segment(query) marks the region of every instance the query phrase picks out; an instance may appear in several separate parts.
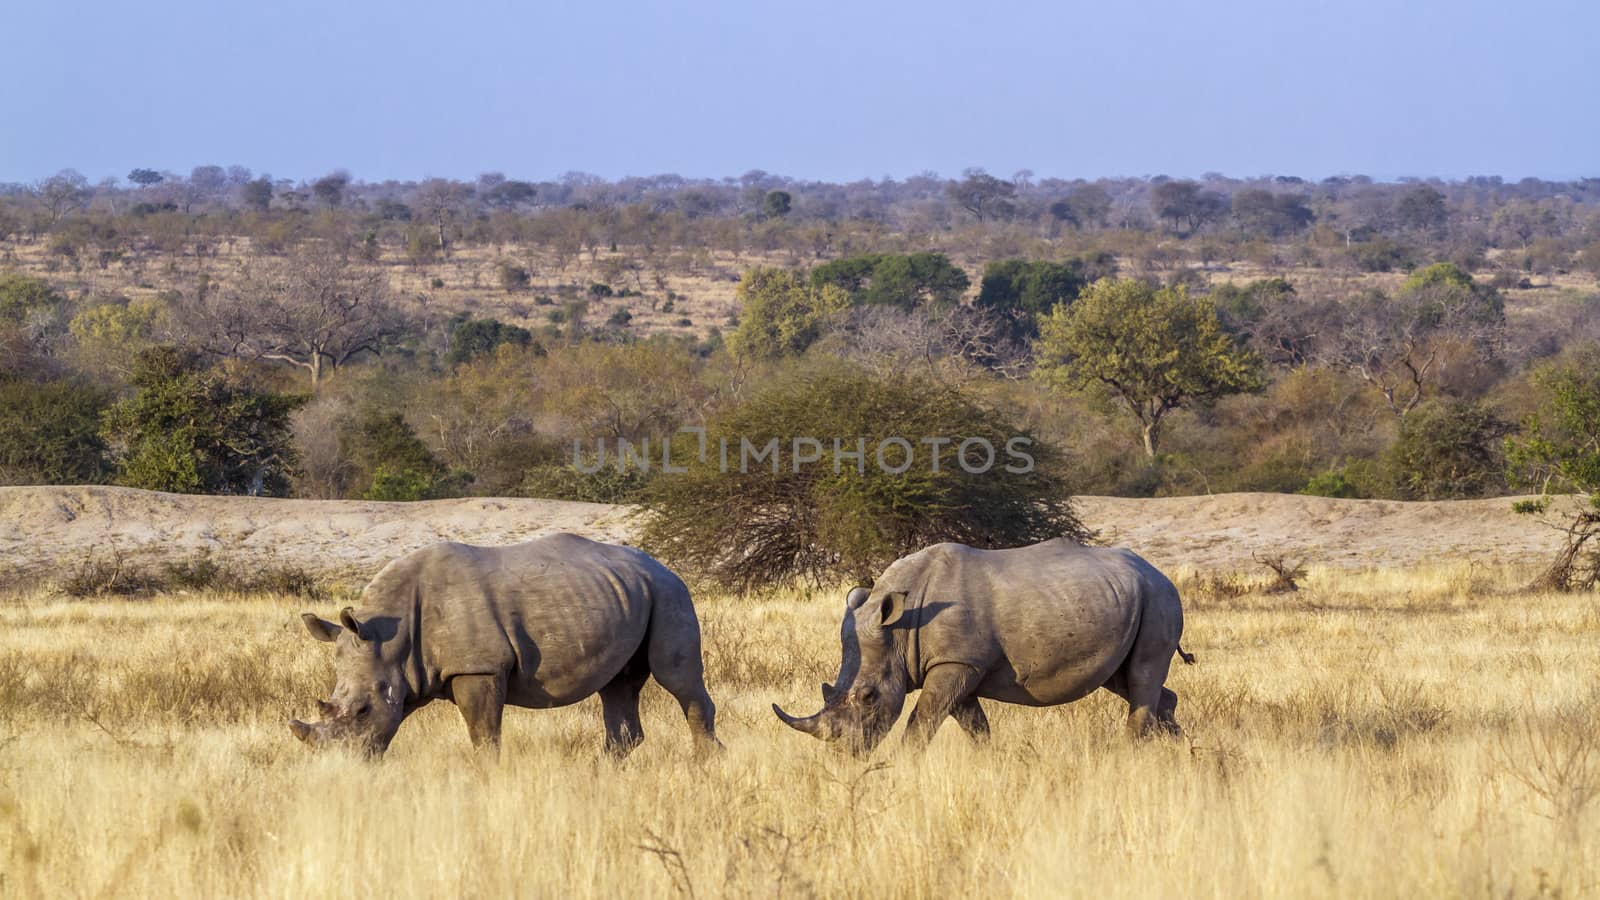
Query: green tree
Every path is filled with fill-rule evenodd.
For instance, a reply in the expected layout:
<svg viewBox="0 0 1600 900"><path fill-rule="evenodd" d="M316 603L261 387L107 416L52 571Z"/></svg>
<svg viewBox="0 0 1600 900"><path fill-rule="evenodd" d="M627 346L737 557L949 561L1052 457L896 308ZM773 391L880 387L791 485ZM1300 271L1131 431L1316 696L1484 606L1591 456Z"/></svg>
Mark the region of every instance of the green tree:
<svg viewBox="0 0 1600 900"><path fill-rule="evenodd" d="M1554 523L1565 534L1565 541L1555 560L1536 582L1536 586L1559 590L1593 590L1600 587L1600 482L1600 347L1589 347L1570 362L1543 370L1534 380L1544 395L1539 410L1522 423L1522 436L1507 441L1506 456L1516 483L1537 486L1542 496L1537 502L1518 504L1519 512L1546 513L1554 503L1553 492L1572 492Z"/></svg>
<svg viewBox="0 0 1600 900"><path fill-rule="evenodd" d="M986 266L975 305L999 314L1010 323L1018 337L1032 337L1038 335L1038 319L1060 304L1073 302L1087 283L1081 261L1075 260L1063 263L1010 259L990 263Z"/></svg>
<svg viewBox="0 0 1600 900"><path fill-rule="evenodd" d="M769 359L802 353L823 334L825 328L850 306L850 296L842 289L832 284L810 285L798 273L772 268L757 268L746 272L737 290L741 306L738 328L728 338L728 346L738 356L754 359Z"/></svg>
<svg viewBox="0 0 1600 900"><path fill-rule="evenodd" d="M1088 534L1075 515L1055 454L1001 414L953 388L900 375L881 379L832 364L829 371L800 373L777 381L707 422L703 457L696 438L685 435L673 445L672 460L688 472L658 475L646 490L642 545L684 572L738 591L783 584L797 577L821 584L842 576L869 578L899 556L944 540L984 547L1013 547L1055 537L1086 538ZM992 465L975 442L958 458L960 443L981 438L996 450ZM748 455L770 445L771 459L751 463ZM844 453L862 452L860 459L835 456L835 439ZM1008 449L1029 455L1032 465L1008 453Z"/></svg>
<svg viewBox="0 0 1600 900"><path fill-rule="evenodd" d="M791 212L792 198L788 192L778 190L766 192L762 201L762 214L765 219L777 219L786 217Z"/></svg>
<svg viewBox="0 0 1600 900"><path fill-rule="evenodd" d="M940 253L923 252L910 254L865 254L834 261L814 268L809 279L814 286L832 285L848 292L852 304L891 306L906 310L927 306L947 308L958 304L971 281L965 272L953 265L945 255Z"/></svg>
<svg viewBox="0 0 1600 900"><path fill-rule="evenodd" d="M1057 387L1101 387L1125 405L1140 423L1146 456L1155 458L1163 424L1169 412L1192 404L1208 402L1229 394L1256 390L1262 385L1261 362L1254 353L1238 347L1225 331L1209 298L1189 296L1185 287L1156 288L1142 281L1101 279L1088 287L1071 306L1058 306L1043 320L1036 350L1039 376Z"/></svg>
<svg viewBox="0 0 1600 900"><path fill-rule="evenodd" d="M1388 449L1387 458L1393 481L1405 499L1433 500L1456 499L1483 496L1505 486L1505 464L1501 454L1501 443L1512 428L1482 404L1465 398L1424 403L1402 421L1398 440Z"/></svg>
<svg viewBox="0 0 1600 900"><path fill-rule="evenodd" d="M162 182L165 178L160 172L147 168L134 168L127 177L129 181L141 187L148 187Z"/></svg>
<svg viewBox="0 0 1600 900"><path fill-rule="evenodd" d="M201 363L196 353L164 345L140 353L130 381L137 393L105 410L102 432L118 468L118 482L131 487L174 492L284 496L289 492L289 477L297 462L288 416L304 402L303 397L259 391Z"/></svg>
<svg viewBox="0 0 1600 900"><path fill-rule="evenodd" d="M532 333L524 328L499 322L494 319L464 319L455 324L450 333L450 342L446 360L451 366L459 365L481 356L493 353L501 344L528 348L533 342Z"/></svg>

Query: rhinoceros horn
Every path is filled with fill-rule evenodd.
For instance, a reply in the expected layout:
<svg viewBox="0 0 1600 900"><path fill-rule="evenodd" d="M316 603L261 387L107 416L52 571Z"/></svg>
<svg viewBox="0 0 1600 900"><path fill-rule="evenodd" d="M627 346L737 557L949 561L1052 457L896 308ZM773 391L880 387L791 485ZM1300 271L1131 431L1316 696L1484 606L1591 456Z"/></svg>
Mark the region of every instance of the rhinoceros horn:
<svg viewBox="0 0 1600 900"><path fill-rule="evenodd" d="M300 740L304 742L310 742L310 738L313 730L311 726L299 720L291 720L289 726L293 734Z"/></svg>
<svg viewBox="0 0 1600 900"><path fill-rule="evenodd" d="M776 704L772 704L772 709L780 720L795 730L821 738L828 739L830 734L822 726L822 718L826 709L808 717L799 718L789 715Z"/></svg>

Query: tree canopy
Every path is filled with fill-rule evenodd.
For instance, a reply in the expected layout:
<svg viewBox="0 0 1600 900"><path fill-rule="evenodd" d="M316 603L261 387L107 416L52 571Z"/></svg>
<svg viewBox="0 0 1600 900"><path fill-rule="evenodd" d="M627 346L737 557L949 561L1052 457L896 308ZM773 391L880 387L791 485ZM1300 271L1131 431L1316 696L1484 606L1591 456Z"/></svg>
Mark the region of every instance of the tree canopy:
<svg viewBox="0 0 1600 900"><path fill-rule="evenodd" d="M1060 387L1097 387L1111 392L1140 422L1145 454L1154 459L1159 445L1161 427L1169 413L1190 404L1214 400L1227 394L1255 390L1262 385L1261 362L1255 354L1238 346L1224 330L1209 297L1191 297L1183 286L1156 288L1142 281L1101 279L1088 287L1071 306L1057 306L1043 322L1036 349L1039 376Z"/></svg>

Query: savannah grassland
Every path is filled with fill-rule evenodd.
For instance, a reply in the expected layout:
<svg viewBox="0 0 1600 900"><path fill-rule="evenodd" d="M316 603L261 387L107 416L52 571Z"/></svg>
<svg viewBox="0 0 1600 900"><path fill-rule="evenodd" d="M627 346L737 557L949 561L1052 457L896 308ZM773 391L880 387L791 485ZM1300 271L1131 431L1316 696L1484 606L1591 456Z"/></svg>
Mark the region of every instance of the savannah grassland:
<svg viewBox="0 0 1600 900"><path fill-rule="evenodd" d="M473 755L454 707L437 702L409 720L382 763L307 752L284 727L331 688L329 651L303 634L295 597L170 594L147 600L72 601L40 592L0 598L0 896L490 897L759 896L1573 897L1600 894L1600 608L1596 596L1520 594L1525 573L1456 567L1360 574L1316 570L1300 594L1238 593L1239 580L1187 577L1187 645L1200 664L1173 670L1187 739L1130 743L1121 732L1123 704L1101 692L1073 706L1042 710L987 704L996 736L980 749L948 722L923 760L900 756L897 731L869 761L853 761L781 726L767 709L771 701L809 710L837 664L837 595L794 593L762 600L704 596L698 601L725 755L699 762L674 702L654 684L645 690L646 743L621 765L600 759L601 723L596 700L558 711L508 711L505 748L498 763ZM331 615L339 600L311 607Z"/></svg>

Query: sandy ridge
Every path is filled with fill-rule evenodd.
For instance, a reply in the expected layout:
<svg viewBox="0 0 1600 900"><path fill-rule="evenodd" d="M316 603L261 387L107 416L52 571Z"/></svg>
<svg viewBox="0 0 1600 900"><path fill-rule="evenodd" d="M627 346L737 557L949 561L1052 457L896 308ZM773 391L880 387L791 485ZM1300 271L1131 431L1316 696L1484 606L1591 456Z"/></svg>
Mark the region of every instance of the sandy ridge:
<svg viewBox="0 0 1600 900"><path fill-rule="evenodd" d="M443 539L485 544L511 543L551 532L569 531L604 540L629 541L629 507L537 499L473 498L410 503L294 500L168 494L105 486L57 487L0 487L0 580L45 578L92 555L119 554L128 559L183 559L205 549L236 563L281 561L339 577L365 576L402 553ZM1488 563L1532 562L1555 551L1560 535L1533 518L1512 513L1510 499L1440 502L1345 500L1277 494L1254 493L1156 499L1080 497L1079 514L1110 543L1131 547L1167 569L1225 570L1254 568L1253 554L1284 553L1317 564L1360 569L1469 558Z"/></svg>

